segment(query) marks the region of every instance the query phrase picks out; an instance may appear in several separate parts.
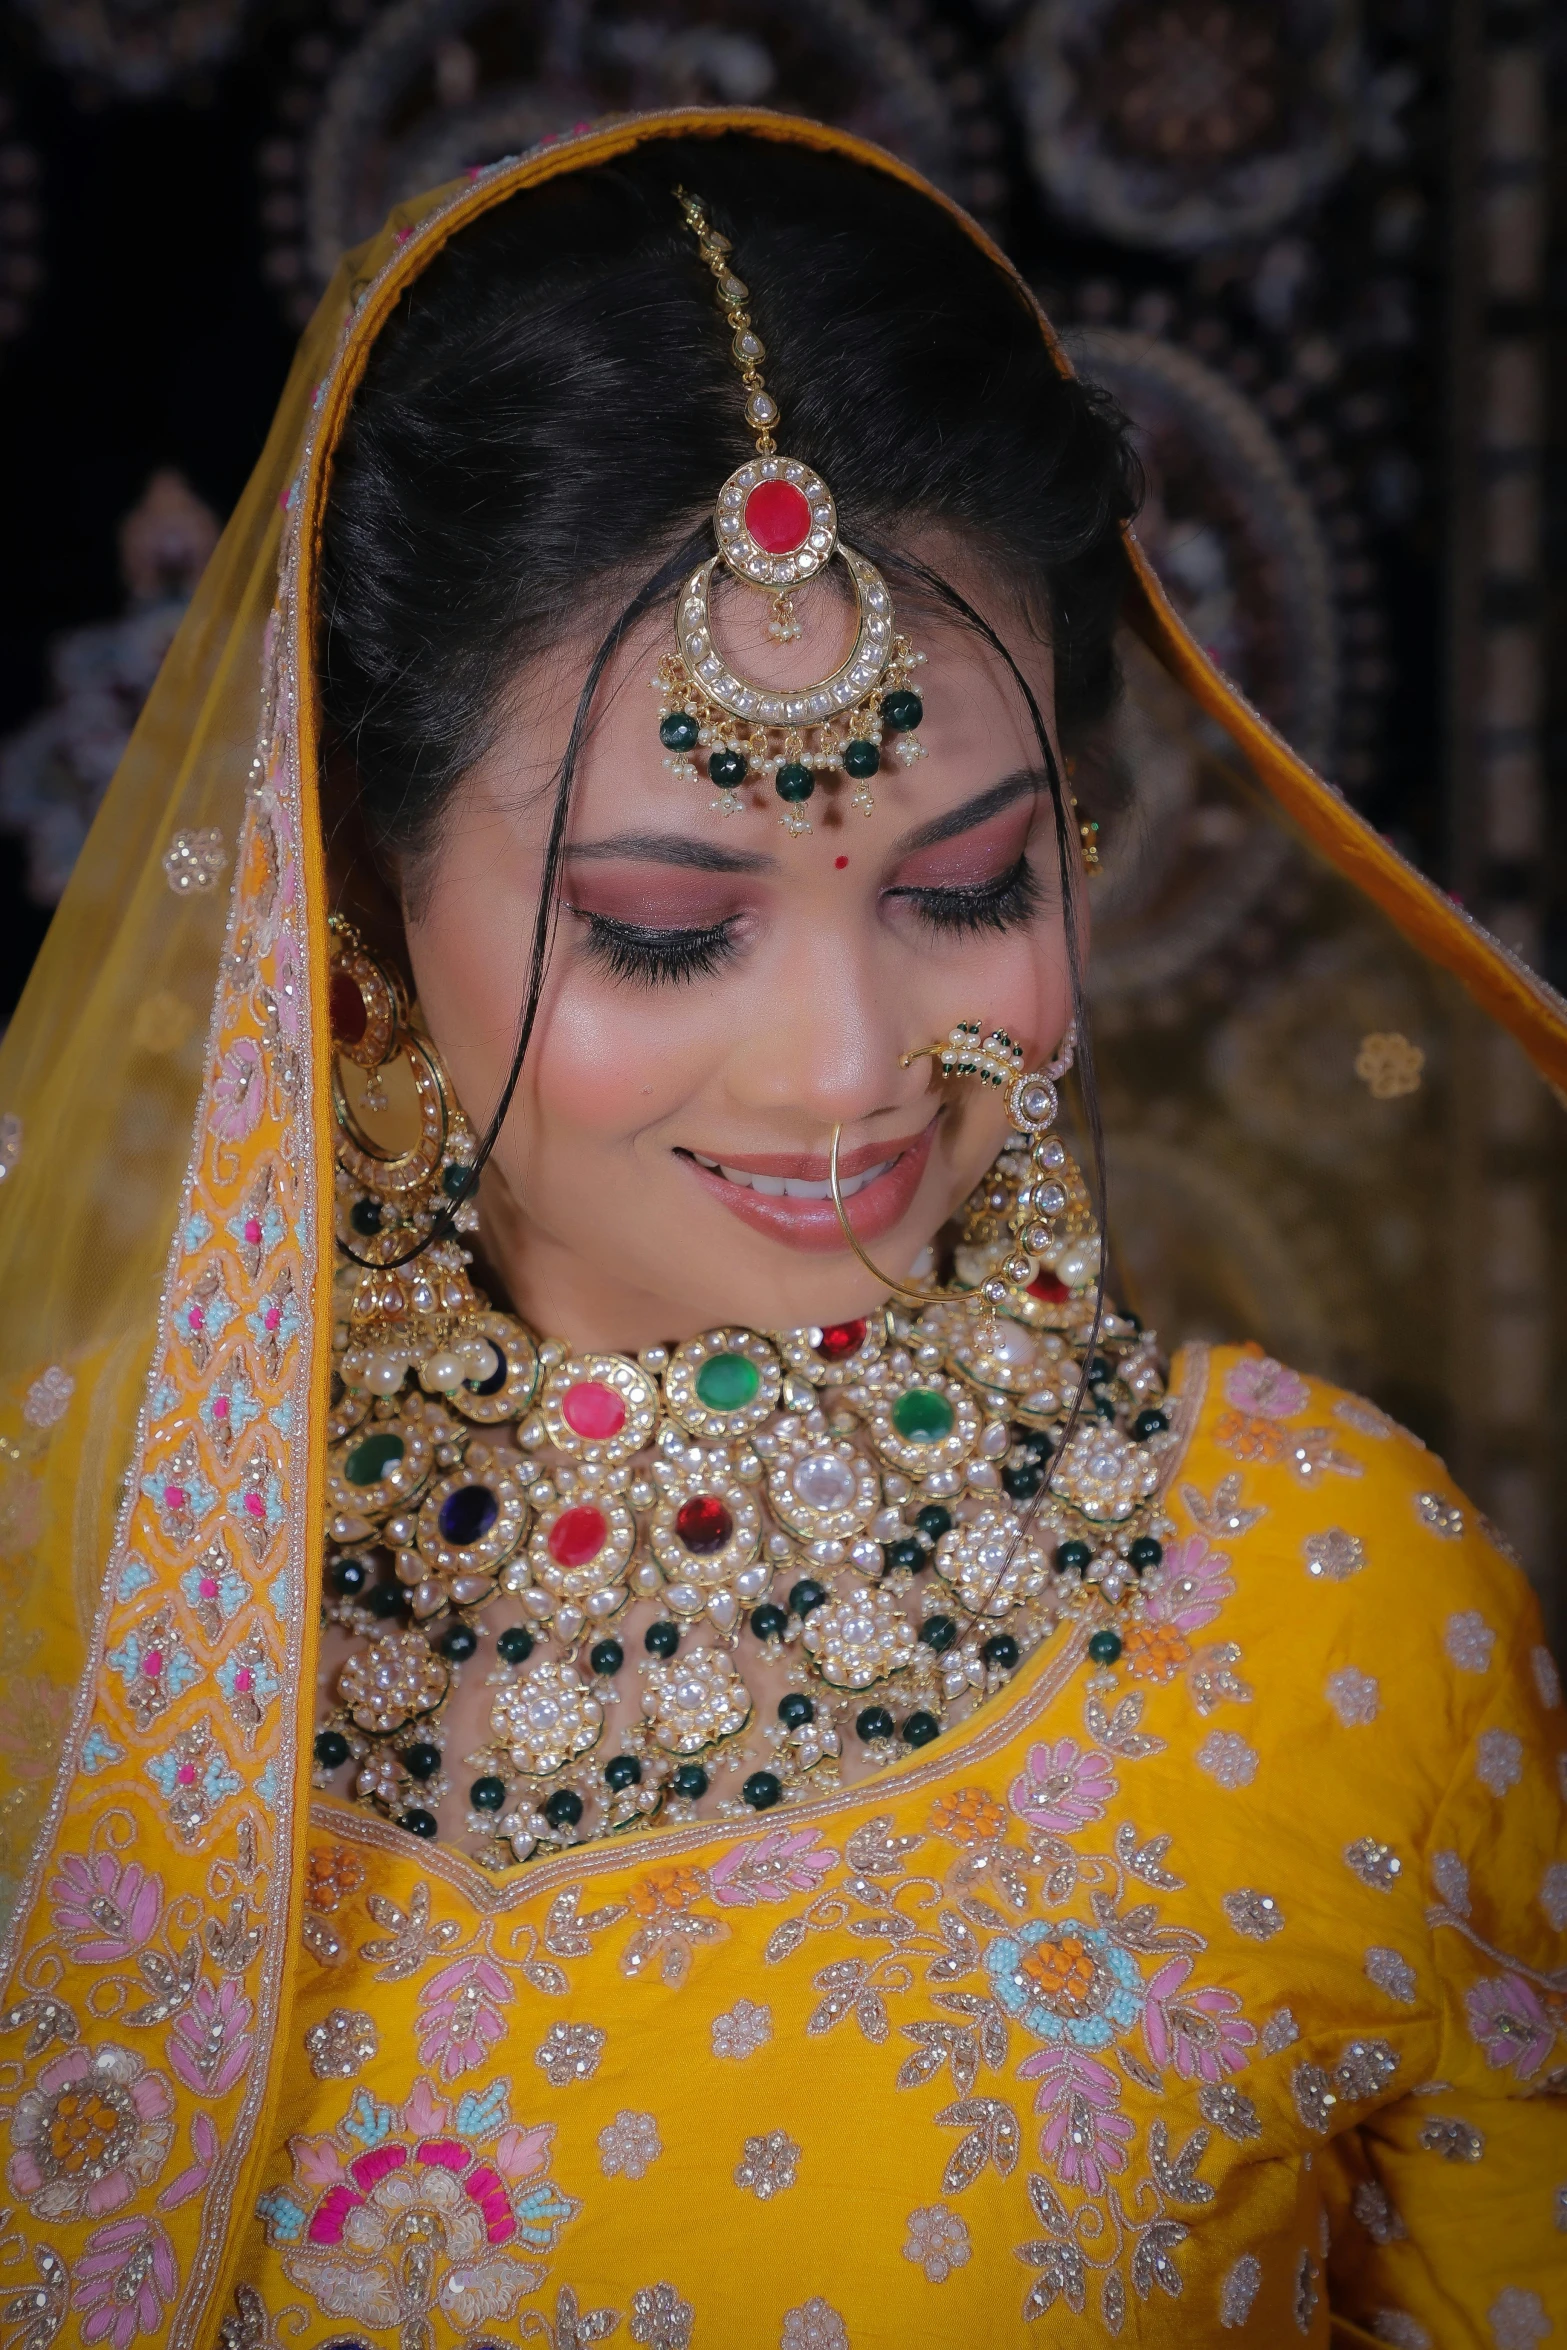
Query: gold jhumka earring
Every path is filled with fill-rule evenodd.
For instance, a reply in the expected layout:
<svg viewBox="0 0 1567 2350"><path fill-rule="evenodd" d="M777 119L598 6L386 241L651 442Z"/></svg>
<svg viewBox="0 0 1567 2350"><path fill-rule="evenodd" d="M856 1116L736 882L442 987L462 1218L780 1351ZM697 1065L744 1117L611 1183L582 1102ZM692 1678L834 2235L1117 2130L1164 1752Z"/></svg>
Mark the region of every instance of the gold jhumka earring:
<svg viewBox="0 0 1567 2350"><path fill-rule="evenodd" d="M659 733L670 769L682 780L697 779L696 754L703 753L717 808L736 814L746 779L770 777L783 807L780 822L794 836L813 830L803 811L823 774L840 769L854 782L853 805L869 816L874 806L869 780L881 769L885 742L904 766L924 755L916 733L925 711L910 679L924 658L896 628L891 596L877 566L840 540L833 494L814 468L778 451L779 406L760 373L766 350L748 310L749 289L730 266L731 243L710 225L702 199L677 188L675 194L709 269L731 334L731 354L746 390L745 420L756 438L756 455L731 474L718 493L714 517L717 552L689 575L676 606L674 651L663 659L653 683L661 698ZM739 675L719 651L714 633L710 591L720 562L731 578L767 592L773 607L769 633L782 642L800 635L792 592L818 575L840 554L856 594L857 624L852 650L835 670L812 685L784 690L756 684Z"/></svg>

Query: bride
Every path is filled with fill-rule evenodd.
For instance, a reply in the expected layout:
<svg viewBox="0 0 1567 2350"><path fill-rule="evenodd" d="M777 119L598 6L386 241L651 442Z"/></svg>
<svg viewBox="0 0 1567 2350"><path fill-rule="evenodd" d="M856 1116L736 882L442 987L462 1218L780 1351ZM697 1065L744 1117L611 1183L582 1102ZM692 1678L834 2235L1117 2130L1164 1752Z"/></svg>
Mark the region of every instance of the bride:
<svg viewBox="0 0 1567 2350"><path fill-rule="evenodd" d="M265 457L174 650L6 1047L0 1226L8 1289L8 1607L29 1697L4 1824L17 1878L4 2002L5 2340L431 2349L527 2340L832 2350L1078 2338L1536 2345L1567 2319L1559 2254L1564 2004L1561 1693L1527 1587L1438 1461L1375 1407L1244 1347L1160 1347L1108 1284L1086 969L1095 827L1072 797L1073 762L1113 704L1123 615L1328 860L1562 1078L1564 1009L1387 851L1260 724L1179 629L1130 539L1137 467L1114 407L1070 376L1029 297L971 223L885 155L780 116L650 116L545 148L404 209L341 273L306 341Z"/></svg>

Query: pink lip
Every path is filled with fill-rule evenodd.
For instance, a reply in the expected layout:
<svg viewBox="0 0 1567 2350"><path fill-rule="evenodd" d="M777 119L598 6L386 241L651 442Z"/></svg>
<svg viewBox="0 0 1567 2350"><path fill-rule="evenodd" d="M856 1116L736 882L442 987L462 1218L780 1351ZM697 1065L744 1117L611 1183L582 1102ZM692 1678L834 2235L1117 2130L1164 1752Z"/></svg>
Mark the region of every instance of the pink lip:
<svg viewBox="0 0 1567 2350"><path fill-rule="evenodd" d="M856 1236L864 1245L887 1233L907 1214L926 1168L938 1123L934 1118L920 1133L906 1140L867 1145L840 1155L840 1173L849 1177L897 1153L886 1173L845 1203ZM833 1202L765 1196L729 1183L722 1175L687 1156L688 1169L731 1214L755 1230L804 1252L827 1253L845 1247ZM812 1182L828 1180L829 1159L801 1154L736 1155L723 1162L742 1172Z"/></svg>

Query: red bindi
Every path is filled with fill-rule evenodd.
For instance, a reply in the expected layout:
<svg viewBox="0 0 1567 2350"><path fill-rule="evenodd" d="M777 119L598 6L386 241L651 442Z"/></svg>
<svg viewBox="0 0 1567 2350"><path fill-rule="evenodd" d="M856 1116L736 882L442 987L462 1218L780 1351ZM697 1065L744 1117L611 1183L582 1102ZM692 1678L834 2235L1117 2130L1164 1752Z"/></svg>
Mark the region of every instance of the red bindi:
<svg viewBox="0 0 1567 2350"><path fill-rule="evenodd" d="M846 868L849 861L847 855L840 855L835 858L835 869L842 870Z"/></svg>

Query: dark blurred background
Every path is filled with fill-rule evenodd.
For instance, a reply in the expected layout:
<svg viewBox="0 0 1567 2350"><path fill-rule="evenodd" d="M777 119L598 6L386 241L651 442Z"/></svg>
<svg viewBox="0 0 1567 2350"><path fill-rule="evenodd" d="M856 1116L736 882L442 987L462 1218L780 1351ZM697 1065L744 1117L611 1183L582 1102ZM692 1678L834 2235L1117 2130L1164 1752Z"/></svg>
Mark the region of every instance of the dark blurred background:
<svg viewBox="0 0 1567 2350"><path fill-rule="evenodd" d="M370 232L397 198L605 113L677 101L759 102L844 122L909 157L989 224L1138 423L1152 481L1143 539L1190 623L1231 674L1376 825L1560 988L1567 979L1567 662L1563 577L1567 234L1567 8L1458 0L12 0L0 7L0 457L8 527L0 599L0 1022L7 1016L185 598L260 446L296 335L340 249ZM1564 1488L1551 1294L1551 1151L1527 1118L1490 1107L1463 1122L1452 1259L1476 1295L1451 1325L1451 1408L1424 1427L1541 1573ZM1258 882L1234 922L1259 984L1282 934ZM1328 1275L1298 1249L1284 1291L1303 1309ZM1246 862L1213 833L1210 893Z"/></svg>

